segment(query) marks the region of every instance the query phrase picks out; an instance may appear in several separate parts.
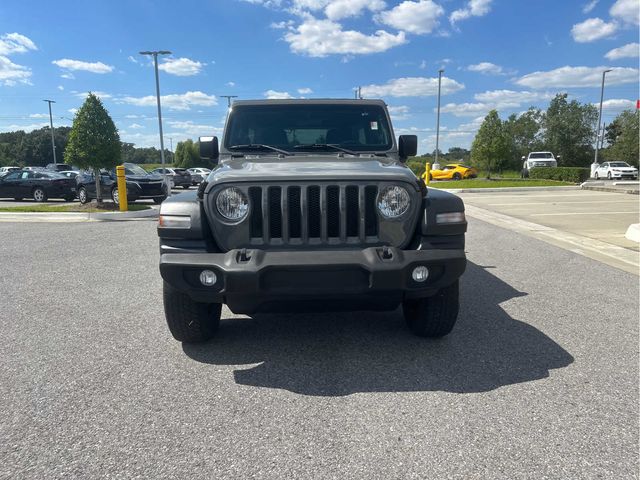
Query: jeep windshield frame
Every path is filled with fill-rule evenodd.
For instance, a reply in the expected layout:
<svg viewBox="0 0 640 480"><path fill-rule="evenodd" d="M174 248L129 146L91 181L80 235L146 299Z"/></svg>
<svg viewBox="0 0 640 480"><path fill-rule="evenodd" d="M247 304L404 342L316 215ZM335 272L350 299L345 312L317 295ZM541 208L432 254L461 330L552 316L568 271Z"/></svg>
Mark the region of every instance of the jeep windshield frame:
<svg viewBox="0 0 640 480"><path fill-rule="evenodd" d="M337 154L386 153L395 147L392 129L384 105L368 103L309 103L251 104L234 106L228 118L223 147L228 151L233 152L241 151L246 145L261 145L288 152L293 155L310 154L324 154L333 156Z"/></svg>

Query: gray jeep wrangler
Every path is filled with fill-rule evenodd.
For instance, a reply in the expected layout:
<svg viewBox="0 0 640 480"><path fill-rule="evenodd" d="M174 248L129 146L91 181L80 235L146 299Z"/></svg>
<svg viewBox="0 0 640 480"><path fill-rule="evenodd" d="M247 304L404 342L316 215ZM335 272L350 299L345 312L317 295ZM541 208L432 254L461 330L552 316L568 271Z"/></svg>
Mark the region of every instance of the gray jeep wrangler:
<svg viewBox="0 0 640 480"><path fill-rule="evenodd" d="M216 137L200 138L200 154L218 165L196 191L170 197L161 205L158 229L160 240L160 270L164 283L164 307L169 329L177 340L189 343L208 340L217 332L223 303L236 313L356 310L392 310L401 305L410 330L422 337L439 337L448 334L456 322L459 303L458 280L465 270L464 236L467 228L462 200L454 195L426 187L403 162L417 151L417 136L401 135L396 143L386 105L380 100L261 100L235 102L228 116L221 147Z"/></svg>

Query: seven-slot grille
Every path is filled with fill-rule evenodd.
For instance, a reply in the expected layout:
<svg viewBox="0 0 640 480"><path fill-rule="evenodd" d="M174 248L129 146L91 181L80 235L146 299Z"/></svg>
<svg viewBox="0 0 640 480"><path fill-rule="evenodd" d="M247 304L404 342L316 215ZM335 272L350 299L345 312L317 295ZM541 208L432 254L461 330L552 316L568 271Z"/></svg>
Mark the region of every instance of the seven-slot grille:
<svg viewBox="0 0 640 480"><path fill-rule="evenodd" d="M250 237L253 244L335 244L376 242L378 238L378 218L375 204L378 191L378 187L374 185L330 184L304 186L292 185L252 186L247 189L251 207L249 222Z"/></svg>

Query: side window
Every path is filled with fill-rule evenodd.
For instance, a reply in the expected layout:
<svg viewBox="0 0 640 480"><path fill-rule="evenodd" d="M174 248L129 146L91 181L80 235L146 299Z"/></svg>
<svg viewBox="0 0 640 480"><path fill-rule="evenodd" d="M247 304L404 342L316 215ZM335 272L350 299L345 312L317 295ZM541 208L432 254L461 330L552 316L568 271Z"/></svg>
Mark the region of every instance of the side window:
<svg viewBox="0 0 640 480"><path fill-rule="evenodd" d="M27 172L22 172L22 174L20 178L23 179L34 178L34 176L33 172L29 171L25 171Z"/></svg>
<svg viewBox="0 0 640 480"><path fill-rule="evenodd" d="M14 172L10 173L3 178L6 180L16 180L20 178L21 178L22 172Z"/></svg>

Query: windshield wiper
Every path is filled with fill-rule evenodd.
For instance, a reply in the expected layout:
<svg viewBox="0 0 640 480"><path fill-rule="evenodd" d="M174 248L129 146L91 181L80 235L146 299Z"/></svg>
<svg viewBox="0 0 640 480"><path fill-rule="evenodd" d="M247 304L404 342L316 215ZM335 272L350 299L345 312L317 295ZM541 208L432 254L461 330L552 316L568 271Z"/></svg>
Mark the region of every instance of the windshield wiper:
<svg viewBox="0 0 640 480"><path fill-rule="evenodd" d="M228 147L229 150L257 150L266 149L274 151L284 155L293 155L291 152L275 147L269 145L261 144L245 144L243 145L233 145Z"/></svg>
<svg viewBox="0 0 640 480"><path fill-rule="evenodd" d="M359 153L339 146L335 144L324 144L316 143L314 144L303 144L297 145L292 148L297 149L312 149L331 148L355 156L359 156Z"/></svg>

